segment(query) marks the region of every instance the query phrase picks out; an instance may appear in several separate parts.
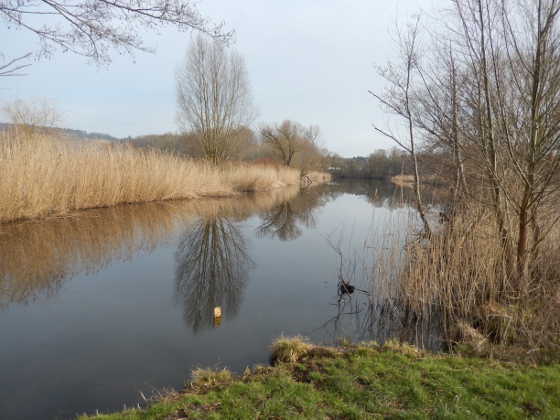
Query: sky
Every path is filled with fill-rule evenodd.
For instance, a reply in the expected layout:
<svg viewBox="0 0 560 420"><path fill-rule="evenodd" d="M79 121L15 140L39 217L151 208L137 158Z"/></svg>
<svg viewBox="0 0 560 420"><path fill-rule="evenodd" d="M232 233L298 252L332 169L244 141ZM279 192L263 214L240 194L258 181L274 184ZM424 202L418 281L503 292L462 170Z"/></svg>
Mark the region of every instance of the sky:
<svg viewBox="0 0 560 420"><path fill-rule="evenodd" d="M235 42L231 47L244 57L255 105L259 113L253 128L260 123L278 123L288 118L307 126L312 124L320 126L324 147L345 157L366 156L378 149L389 149L395 145L374 131L372 124L383 126L387 117L368 90L382 94L385 85L373 65L384 65L392 56L389 27L396 16L401 23L421 8L425 10L430 7L430 0L204 0L197 4L199 12L217 23L223 22L226 30L235 30ZM62 114L62 127L107 134L120 138L179 131L176 123L175 70L182 62L192 34L167 28L159 35L148 33L144 36L146 45L157 48L156 54L138 52L133 56L113 54L111 63L105 67L99 67L76 55L59 52L50 60L33 62L23 77L0 77L0 101L47 99L53 103ZM15 57L37 49L35 38L23 30L7 30L4 25L0 28L1 50L6 58Z"/></svg>

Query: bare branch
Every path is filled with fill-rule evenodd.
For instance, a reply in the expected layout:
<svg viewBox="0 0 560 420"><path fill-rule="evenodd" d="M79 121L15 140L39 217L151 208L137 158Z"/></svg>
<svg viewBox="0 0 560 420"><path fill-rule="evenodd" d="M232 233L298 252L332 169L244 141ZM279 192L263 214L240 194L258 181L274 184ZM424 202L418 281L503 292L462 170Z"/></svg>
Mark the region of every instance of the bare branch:
<svg viewBox="0 0 560 420"><path fill-rule="evenodd" d="M27 75L23 73L16 73L22 69L30 66L32 64L20 64L19 62L30 57L31 53L27 53L27 54L11 60L11 61L5 64L0 66L0 76L23 76Z"/></svg>
<svg viewBox="0 0 560 420"><path fill-rule="evenodd" d="M9 29L24 29L36 35L40 48L35 52L36 58L49 58L58 50L69 51L87 58L92 62L102 65L107 64L111 61L109 53L111 49L130 54L137 50L144 51L153 51L151 47L145 45L142 36L142 31L150 31L156 33L164 26L173 26L181 31L196 30L204 33L225 46L234 40L234 31L224 32L222 24L213 24L206 18L202 17L191 0L113 0L85 1L74 3L68 3L63 0L42 0L35 2L12 0L0 0L0 14Z"/></svg>

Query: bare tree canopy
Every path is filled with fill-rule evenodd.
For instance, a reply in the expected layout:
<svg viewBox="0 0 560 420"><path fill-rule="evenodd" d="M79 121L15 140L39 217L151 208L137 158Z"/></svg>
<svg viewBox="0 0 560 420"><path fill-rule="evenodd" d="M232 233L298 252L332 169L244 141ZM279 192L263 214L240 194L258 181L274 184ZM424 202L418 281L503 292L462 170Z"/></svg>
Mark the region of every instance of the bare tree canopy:
<svg viewBox="0 0 560 420"><path fill-rule="evenodd" d="M306 127L297 122L289 120L285 120L280 124L260 124L259 131L263 144L269 147L279 160L286 166L293 166L295 159L299 157L309 160L315 155L321 155L321 131L319 126L313 125ZM299 166L304 166L302 160L303 159L299 159Z"/></svg>
<svg viewBox="0 0 560 420"><path fill-rule="evenodd" d="M208 19L201 16L196 8L196 4L189 0L98 0L71 2L64 0L42 0L38 1L0 0L0 15L8 29L31 31L36 35L39 47L35 54L37 58L49 58L58 50L69 51L85 57L98 64L108 64L111 60L109 53L111 49L130 54L136 50L153 51L145 45L141 35L141 30L147 30L156 33L164 26L173 26L183 31L194 29L205 33L216 39L226 42L232 38L233 32L224 33L221 25L212 24ZM0 75L22 75L17 71L29 65L22 61L34 54L32 52L23 52L20 57L4 59L4 64L0 64ZM0 50L0 57L5 58Z"/></svg>
<svg viewBox="0 0 560 420"><path fill-rule="evenodd" d="M377 129L393 140L414 157L415 147L420 146L440 159L438 166L446 169L440 178L449 181L456 210L467 198L484 205L494 217L495 227L503 248L504 262L510 274L518 279L525 279L549 232L560 220L557 212L560 190L560 6L559 0L454 0L451 7L440 11L439 19L426 22L424 27L430 28L423 44L418 20L397 33L396 46L401 55L401 66L388 65L379 72L389 83L386 95L373 94L384 107L401 118L407 130L403 135Z"/></svg>
<svg viewBox="0 0 560 420"><path fill-rule="evenodd" d="M52 133L57 131L56 126L60 124L62 120L62 116L53 101L46 98L34 98L32 101L26 101L21 99L17 99L10 102L5 102L0 108L0 115L3 114L12 125L11 130L17 130L19 136L25 136L29 139L33 138L36 133Z"/></svg>
<svg viewBox="0 0 560 420"><path fill-rule="evenodd" d="M243 135L256 117L247 73L243 57L234 50L227 50L221 45L199 35L194 40L186 54L184 64L176 69L176 87L178 109L177 121L183 133L192 133L196 136L201 155L215 164L227 161L233 157L240 147Z"/></svg>

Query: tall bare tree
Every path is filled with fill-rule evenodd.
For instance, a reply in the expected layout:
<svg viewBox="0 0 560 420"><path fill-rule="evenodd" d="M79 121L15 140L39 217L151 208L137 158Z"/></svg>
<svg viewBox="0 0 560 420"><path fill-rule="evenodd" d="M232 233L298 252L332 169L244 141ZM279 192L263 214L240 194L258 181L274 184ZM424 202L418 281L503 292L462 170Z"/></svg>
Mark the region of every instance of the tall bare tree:
<svg viewBox="0 0 560 420"><path fill-rule="evenodd" d="M379 74L389 83L386 93L382 95L369 91L388 111L397 115L403 119L405 128L402 133L397 130L393 131L373 126L376 131L391 139L410 154L413 164L414 186L416 207L422 221L426 235L431 236L431 229L424 204L420 193L421 181L418 166L418 157L417 150L419 139L419 135L417 126L415 85L414 81L418 73L420 50L419 42L420 32L420 15L414 22L407 25L405 30L396 25L396 44L398 55L396 64L390 64L385 67L378 67Z"/></svg>
<svg viewBox="0 0 560 420"><path fill-rule="evenodd" d="M234 50L226 50L224 46L199 35L195 37L186 54L184 63L176 71L177 121L182 132L191 132L196 135L201 155L216 165L232 158L238 149L242 135L256 117L256 111L253 105L248 76L243 57Z"/></svg>
<svg viewBox="0 0 560 420"><path fill-rule="evenodd" d="M510 272L518 279L526 277L529 262L536 257L543 235L558 218L549 216L550 205L559 199L558 173L560 161L558 152L560 145L560 67L560 2L556 0L521 0L505 2L494 0L455 0L452 19L459 24L448 29L453 48L461 53L455 64L465 76L458 94L465 119L460 131L464 139L463 148L483 176L488 196L478 195L480 200L488 203L494 213Z"/></svg>
<svg viewBox="0 0 560 420"><path fill-rule="evenodd" d="M64 0L40 0L36 1L0 0L0 15L8 29L28 31L36 35L39 47L34 54L36 58L47 58L52 56L56 50L70 51L88 58L93 62L103 64L111 62L109 53L112 48L129 54L136 50L151 51L150 47L145 46L141 34L141 29L157 33L162 26L173 26L181 30L195 29L204 32L212 37L226 42L232 38L233 32L223 32L222 25L214 25L206 18L202 17L196 8L196 2L189 0L101 0L68 2ZM22 75L17 72L28 65L24 60L32 56L31 52L24 52L21 56L7 59L5 63L0 65L0 75ZM5 58L0 50L0 58Z"/></svg>

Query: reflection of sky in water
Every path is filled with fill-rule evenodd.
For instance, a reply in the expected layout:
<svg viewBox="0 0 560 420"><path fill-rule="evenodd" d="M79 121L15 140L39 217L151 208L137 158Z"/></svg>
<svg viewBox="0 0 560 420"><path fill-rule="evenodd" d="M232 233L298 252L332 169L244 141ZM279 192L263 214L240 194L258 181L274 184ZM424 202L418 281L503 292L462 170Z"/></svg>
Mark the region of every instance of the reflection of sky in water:
<svg viewBox="0 0 560 420"><path fill-rule="evenodd" d="M318 188L314 199L292 197L290 203L301 219L298 226L302 233L294 240L275 240L255 233L276 204L285 202L286 196L264 203L238 201L228 210L224 210L226 201L215 201L213 211L178 208L148 212L143 206L138 216L126 215L127 219L150 220L151 226L133 227L136 237L122 227L120 233L101 231L98 239L77 253L82 264L70 270L73 275L64 277L53 293L44 295L35 291L47 288L38 268L35 281L29 284L22 280L26 299L10 301L5 296L13 296L17 276L3 273L1 277L4 307L0 311L0 334L3 338L0 348L0 419L23 417L32 418L73 418L76 413L121 409L123 404L131 407L140 401L139 390L149 395L152 388L173 387L180 390L192 367L220 365L241 373L247 366L268 363L268 347L275 336L301 333L316 342L332 344L331 332L321 327L337 313L337 307L330 304L337 291L338 259L324 236L336 237L344 226L342 251L347 252L352 246L347 243L350 234L358 253L363 254L364 244L372 242L372 228L377 224L386 229L388 219L395 214L385 208L374 208L361 196L332 194L330 198L320 198ZM177 258L187 258L177 252L179 244L188 240L188 235L196 230L196 214L211 219L222 211L229 215L230 228L246 240L247 261L234 252L230 254L232 263L255 264L251 267L240 267L237 273L240 287L227 298L237 302L236 311L224 314L220 327L212 328L211 320L195 334L185 315L190 309L204 313L205 308L186 308L185 305L205 305L198 299L188 299L190 282L180 284L187 299L177 299ZM110 261L110 247L120 248L118 260ZM49 267L48 273L63 269L63 263ZM53 233L62 251L65 240ZM91 236L88 230L77 230L77 235ZM87 266L88 255L91 260L98 262L99 266ZM70 242L66 245L73 250L80 244ZM103 236L119 238L114 243ZM76 266L76 256L67 264ZM302 223L310 217L314 223Z"/></svg>

